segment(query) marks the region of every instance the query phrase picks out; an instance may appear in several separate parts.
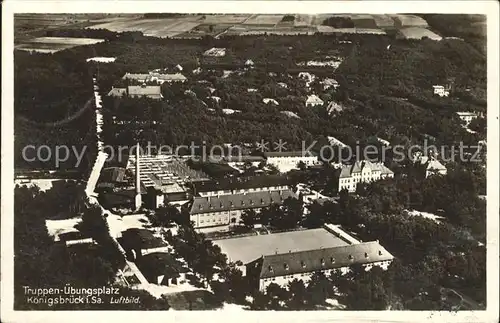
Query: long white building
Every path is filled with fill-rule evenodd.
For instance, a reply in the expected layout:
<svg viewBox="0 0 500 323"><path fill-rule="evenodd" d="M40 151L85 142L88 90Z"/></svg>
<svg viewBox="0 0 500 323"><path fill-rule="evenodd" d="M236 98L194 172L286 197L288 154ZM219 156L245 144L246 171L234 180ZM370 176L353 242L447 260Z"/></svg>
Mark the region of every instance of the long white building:
<svg viewBox="0 0 500 323"><path fill-rule="evenodd" d="M289 171L293 169L297 169L298 162L303 162L307 166L312 166L318 164L318 157L307 151L304 152L300 151L290 151L288 152L265 152L264 155L267 164L272 164L276 166L280 172L284 173Z"/></svg>
<svg viewBox="0 0 500 323"><path fill-rule="evenodd" d="M344 274L348 272L351 266L357 264L363 266L366 270L370 270L374 266L378 266L386 270L394 258L378 241L371 241L343 246L277 254L266 254L246 265L246 274L258 287L260 291L265 291L268 286L272 283L285 287L295 279L301 280L306 284L314 273L319 271L325 274L329 274L336 270Z"/></svg>

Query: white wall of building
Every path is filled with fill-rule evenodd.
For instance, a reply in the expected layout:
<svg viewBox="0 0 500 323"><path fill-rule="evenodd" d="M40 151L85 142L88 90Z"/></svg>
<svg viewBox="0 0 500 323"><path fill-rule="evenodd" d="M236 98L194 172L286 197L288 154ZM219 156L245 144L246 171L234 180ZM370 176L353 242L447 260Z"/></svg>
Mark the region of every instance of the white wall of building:
<svg viewBox="0 0 500 323"><path fill-rule="evenodd" d="M364 167L362 172L356 173L352 173L351 177L339 178L339 191L345 189L350 192L354 192L356 190L357 184L361 182L366 183L377 181L381 179L390 178L394 177L394 175L390 173L381 175L381 171L377 170L372 172L369 168Z"/></svg>
<svg viewBox="0 0 500 323"><path fill-rule="evenodd" d="M288 157L283 156L279 157L267 157L267 164L272 164L276 166L280 172L284 173L289 171L293 169L297 169L298 162L303 162L306 166L310 166L317 165L318 161L317 157L311 156L312 157L302 156L296 156Z"/></svg>
<svg viewBox="0 0 500 323"><path fill-rule="evenodd" d="M283 276L279 276L270 278L259 279L259 291L265 291L268 286L272 283L278 284L282 287L287 287L289 283L295 279L301 280L305 283L309 282L313 273L312 272L308 273L302 273ZM362 266L367 270L372 270L373 266L380 266L383 270L387 270L391 262L392 261L384 261L382 262L370 263ZM339 270L341 271L343 275L349 272L349 267L341 267L343 268L323 270L322 272L326 275L331 275L332 271Z"/></svg>

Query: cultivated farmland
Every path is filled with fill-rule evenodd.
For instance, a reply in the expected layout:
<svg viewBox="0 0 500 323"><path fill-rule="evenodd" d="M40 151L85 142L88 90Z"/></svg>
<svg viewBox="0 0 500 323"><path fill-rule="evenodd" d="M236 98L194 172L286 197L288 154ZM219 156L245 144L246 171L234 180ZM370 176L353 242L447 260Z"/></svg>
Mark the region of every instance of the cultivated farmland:
<svg viewBox="0 0 500 323"><path fill-rule="evenodd" d="M404 28L399 31L402 37L406 39L421 39L425 37L435 40L440 40L443 38L442 37L429 30L425 28L417 27L411 27L407 28Z"/></svg>
<svg viewBox="0 0 500 323"><path fill-rule="evenodd" d="M426 21L426 20L421 17L413 15L391 15L395 21L397 26L404 27L427 27L428 25Z"/></svg>
<svg viewBox="0 0 500 323"><path fill-rule="evenodd" d="M15 49L27 51L32 51L44 53L52 53L60 51L66 49L78 46L96 44L104 41L103 39L81 38L50 37L40 37L35 39L26 40L19 44L15 46Z"/></svg>
<svg viewBox="0 0 500 323"><path fill-rule="evenodd" d="M273 26L280 22L284 16L285 15L253 15L242 23L244 25L261 25L259 26L265 25L263 26L269 25L273 25Z"/></svg>
<svg viewBox="0 0 500 323"><path fill-rule="evenodd" d="M162 37L172 37L187 32L201 24L201 16L183 16L185 17L173 18L147 19L138 18L126 19L119 19L109 22L88 27L90 29L105 29L116 32L139 31L147 36Z"/></svg>
<svg viewBox="0 0 500 323"><path fill-rule="evenodd" d="M249 14L228 14L226 15L205 15L205 16L202 20L203 23L208 24L237 24L242 23L253 15Z"/></svg>
<svg viewBox="0 0 500 323"><path fill-rule="evenodd" d="M105 29L116 32L139 31L147 36L185 38L200 38L206 35L217 37L224 35L253 35L266 34L285 35L312 34L316 32L333 33L354 33L385 34L387 30L398 29L410 27L427 27L427 22L421 17L414 15L396 14L388 15L351 14L294 15L295 20L282 22L284 14L203 14L197 15L179 15L175 17L155 18L137 16L121 17L114 17L107 19L101 19L101 23L86 27L93 29ZM322 26L323 21L331 17L349 18L354 23L352 27L335 29L329 26Z"/></svg>
<svg viewBox="0 0 500 323"><path fill-rule="evenodd" d="M393 28L395 24L394 19L387 15L372 15L375 23L379 28Z"/></svg>

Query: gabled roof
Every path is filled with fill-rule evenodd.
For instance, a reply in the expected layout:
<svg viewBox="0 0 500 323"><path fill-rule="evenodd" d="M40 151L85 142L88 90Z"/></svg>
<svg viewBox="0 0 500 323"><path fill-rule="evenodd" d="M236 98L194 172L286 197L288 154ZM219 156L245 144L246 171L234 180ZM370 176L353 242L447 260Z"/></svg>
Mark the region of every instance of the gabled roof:
<svg viewBox="0 0 500 323"><path fill-rule="evenodd" d="M193 184L194 190L196 193L203 192L209 192L229 190L234 190L256 188L266 188L282 186L287 186L291 184L290 180L287 176L279 175L264 175L260 176L253 176L245 178L237 177L239 178L230 178L217 181L211 181L201 182ZM255 161L263 161L264 159L259 156L250 156L252 157L261 158Z"/></svg>
<svg viewBox="0 0 500 323"><path fill-rule="evenodd" d="M127 73L121 78L124 79L132 79L140 81L143 81L148 78L150 74L148 73Z"/></svg>
<svg viewBox="0 0 500 323"><path fill-rule="evenodd" d="M457 115L461 117L462 116L477 116L477 113L475 112L456 112Z"/></svg>
<svg viewBox="0 0 500 323"><path fill-rule="evenodd" d="M343 148L348 146L342 142L338 139L332 136L327 136L328 141L330 145L335 146L339 146Z"/></svg>
<svg viewBox="0 0 500 323"><path fill-rule="evenodd" d="M240 210L254 208L260 208L269 206L274 203L281 204L289 197L296 198L296 195L290 190L283 190L279 191L266 191L237 194L232 194L209 197L195 197L189 214L195 214L226 211L233 210Z"/></svg>
<svg viewBox="0 0 500 323"><path fill-rule="evenodd" d="M168 278L177 276L180 273L187 272L186 268L182 267L182 263L176 260L172 255L168 253L158 252L152 252L154 253L147 254L141 257L137 262L137 263L141 270L147 278L149 278L150 282L155 284L157 283L156 278L161 275L164 275Z"/></svg>
<svg viewBox="0 0 500 323"><path fill-rule="evenodd" d="M120 97L125 96L127 91L126 88L113 88L109 91L108 96L116 97Z"/></svg>
<svg viewBox="0 0 500 323"><path fill-rule="evenodd" d="M126 169L122 167L109 167L103 169L100 175L99 181L102 182L123 182L124 180L125 173Z"/></svg>
<svg viewBox="0 0 500 323"><path fill-rule="evenodd" d="M447 168L441 163L437 160L435 159L431 159L425 164L427 164L426 167L427 170L446 170Z"/></svg>
<svg viewBox="0 0 500 323"><path fill-rule="evenodd" d="M356 264L366 264L376 262L393 260L395 258L377 241L327 248L304 251L262 256L261 260L261 265L260 278L267 278L309 272L314 272L320 270L341 268L350 266Z"/></svg>
<svg viewBox="0 0 500 323"><path fill-rule="evenodd" d="M368 161L357 161L351 165L343 165L340 174L339 178L347 178L351 177L353 173L359 173L367 167L372 172L379 172L382 174L393 174L393 172L382 163L376 163Z"/></svg>
<svg viewBox="0 0 500 323"><path fill-rule="evenodd" d="M167 245L161 238L154 236L152 232L146 229L134 228L125 230L122 234L121 240L122 240L124 245L130 248L150 249L160 247L166 246Z"/></svg>
<svg viewBox="0 0 500 323"><path fill-rule="evenodd" d="M128 91L130 96L146 96L152 98L161 98L162 96L161 91L161 87L159 86L128 86Z"/></svg>
<svg viewBox="0 0 500 323"><path fill-rule="evenodd" d="M313 94L309 96L308 97L306 101L306 104L312 103L317 104L322 104L324 103L323 100L320 99L317 95Z"/></svg>
<svg viewBox="0 0 500 323"><path fill-rule="evenodd" d="M328 104L327 108L327 112L330 114L335 112L339 112L343 110L343 107L341 105L334 101L332 101Z"/></svg>
<svg viewBox="0 0 500 323"><path fill-rule="evenodd" d="M330 86L338 85L338 83L335 79L329 78L325 78L321 83L325 85L332 85Z"/></svg>
<svg viewBox="0 0 500 323"><path fill-rule="evenodd" d="M169 74L155 73L151 73L151 75L149 76L157 78L160 80L169 81L184 81L188 79L182 74L180 73Z"/></svg>
<svg viewBox="0 0 500 323"><path fill-rule="evenodd" d="M299 118L301 117L294 112L286 110L282 111L279 111L283 114L289 117L301 119Z"/></svg>
<svg viewBox="0 0 500 323"><path fill-rule="evenodd" d="M263 101L265 104L271 103L275 105L279 105L279 104L275 99L269 98L264 98Z"/></svg>

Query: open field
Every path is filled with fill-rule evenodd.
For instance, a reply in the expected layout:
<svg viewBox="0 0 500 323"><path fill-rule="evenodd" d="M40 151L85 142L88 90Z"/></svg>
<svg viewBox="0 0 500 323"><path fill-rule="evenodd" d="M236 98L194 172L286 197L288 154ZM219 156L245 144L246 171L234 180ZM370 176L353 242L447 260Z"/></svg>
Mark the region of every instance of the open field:
<svg viewBox="0 0 500 323"><path fill-rule="evenodd" d="M369 28L334 28L329 26L325 26L319 25L318 27L317 25L317 30L322 33L348 33L357 34L355 33L364 34L380 34L382 35L387 33L384 30L376 28L371 29Z"/></svg>
<svg viewBox="0 0 500 323"><path fill-rule="evenodd" d="M139 31L147 36L162 37L172 37L190 30L201 24L199 21L201 17L197 16L185 16L177 18L170 18L148 19L138 18L122 19L118 19L108 22L87 27L89 29L105 29L116 32Z"/></svg>
<svg viewBox="0 0 500 323"><path fill-rule="evenodd" d="M279 22L280 22L284 15L252 15L251 17L245 20L242 24L245 25L275 25Z"/></svg>
<svg viewBox="0 0 500 323"><path fill-rule="evenodd" d="M371 17L364 17L352 19L356 28L376 29L379 28L376 23L373 17L369 16Z"/></svg>
<svg viewBox="0 0 500 323"><path fill-rule="evenodd" d="M244 21L252 16L251 14L230 14L224 15L218 14L220 15L206 15L204 19L200 20L205 24L236 24L243 23Z"/></svg>
<svg viewBox="0 0 500 323"><path fill-rule="evenodd" d="M266 34L285 35L312 34L316 32L335 33L360 33L385 34L385 29L413 27L427 27L427 20L415 15L400 15L396 14L386 15L356 14L330 14L308 15L297 14L294 21L281 22L285 14L209 14L177 15L165 17L152 17L139 14L87 15L42 15L18 15L15 22L17 30L23 36L27 36L26 25L30 28L38 28L39 32L31 32L31 37L43 36L40 30L63 28L105 29L116 32L140 31L146 36L159 37L192 38L200 38L207 35L217 37L221 35L255 35ZM323 21L330 17L343 17L352 19L355 28L342 28L336 29L326 26L322 26ZM61 46L61 48L53 49L53 52L65 48ZM19 49L27 49L27 46L20 46ZM42 50L49 51L50 47Z"/></svg>
<svg viewBox="0 0 500 323"><path fill-rule="evenodd" d="M48 31L54 30L62 28L66 29L70 28L73 29L84 28L99 23L109 21L116 19L123 19L125 15L129 19L132 17L136 17L138 15L110 14L15 14L14 19L14 29L16 42L21 42L28 39L45 36Z"/></svg>
<svg viewBox="0 0 500 323"><path fill-rule="evenodd" d="M440 40L443 38L442 37L429 30L425 28L419 27L411 27L407 28L404 28L399 30L399 34L406 39L421 39L425 37L435 40Z"/></svg>
<svg viewBox="0 0 500 323"><path fill-rule="evenodd" d="M395 24L394 19L387 15L372 15L374 21L377 27L382 28L390 28L394 27Z"/></svg>
<svg viewBox="0 0 500 323"><path fill-rule="evenodd" d="M91 45L105 41L103 39L81 38L75 38L53 37L40 37L24 41L20 44L15 46L15 49L27 51L34 51L42 53L52 53L66 49L78 46L85 45Z"/></svg>
<svg viewBox="0 0 500 323"><path fill-rule="evenodd" d="M427 27L428 25L426 21L426 20L421 17L413 15L391 15L391 16L395 21L397 26L405 27L416 26L423 27Z"/></svg>
<svg viewBox="0 0 500 323"><path fill-rule="evenodd" d="M223 252L233 261L241 260L244 264L256 259L264 254L281 253L301 251L316 249L321 247L326 248L349 245L323 228L318 229L314 229L272 234L268 234L238 238L217 240L213 240L213 243L219 246Z"/></svg>
<svg viewBox="0 0 500 323"><path fill-rule="evenodd" d="M315 20L315 16L311 15L296 15L295 18L294 22L294 26L298 27L309 26L313 25Z"/></svg>

